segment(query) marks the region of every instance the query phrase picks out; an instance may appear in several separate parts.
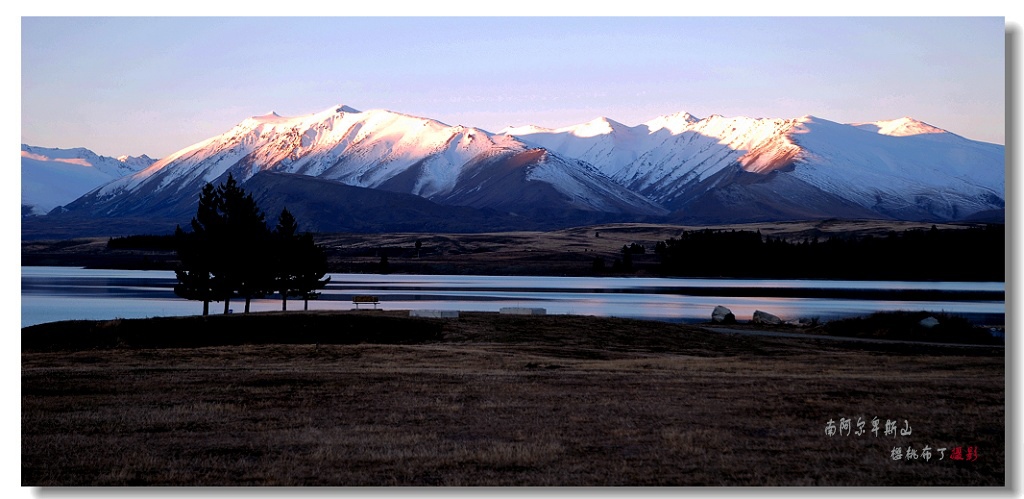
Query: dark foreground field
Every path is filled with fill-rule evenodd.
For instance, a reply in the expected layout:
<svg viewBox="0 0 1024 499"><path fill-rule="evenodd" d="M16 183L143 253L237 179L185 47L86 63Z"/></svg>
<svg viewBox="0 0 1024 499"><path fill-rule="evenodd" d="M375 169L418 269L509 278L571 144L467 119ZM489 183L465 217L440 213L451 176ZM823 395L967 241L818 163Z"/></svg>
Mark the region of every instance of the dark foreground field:
<svg viewBox="0 0 1024 499"><path fill-rule="evenodd" d="M409 319L394 311L197 318L47 325L22 331L22 484L28 486L115 485L883 485L1004 485L1004 349L995 347L942 347L710 333L696 326L589 317L470 314L448 321ZM825 431L830 419L840 431L829 437ZM851 419L850 433L840 427L843 417ZM880 420L877 437L871 431L873 418ZM856 436L858 420L865 422L864 434ZM885 436L887 419L898 429ZM893 447L901 448L901 459L893 460ZM952 459L957 446L965 459ZM918 458L906 459L908 446ZM927 445L932 459L921 457Z"/></svg>

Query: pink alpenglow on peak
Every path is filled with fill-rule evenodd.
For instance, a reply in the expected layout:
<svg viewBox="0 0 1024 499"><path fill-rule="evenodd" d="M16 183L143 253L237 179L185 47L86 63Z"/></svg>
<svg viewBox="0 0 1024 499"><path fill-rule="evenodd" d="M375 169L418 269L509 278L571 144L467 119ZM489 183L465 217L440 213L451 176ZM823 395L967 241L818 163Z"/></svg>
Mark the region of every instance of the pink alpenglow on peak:
<svg viewBox="0 0 1024 499"><path fill-rule="evenodd" d="M140 210L165 195L175 198L186 193L181 186L215 182L230 173L243 184L261 172L270 172L303 175L359 187L411 194L441 203L461 204L481 208L520 210L549 204L554 209L568 208L591 212L618 212L662 215L666 210L594 172L590 166L545 151L509 135L493 135L479 128L447 125L439 121L380 109L360 112L346 106L333 106L324 111L300 117L283 117L273 114L248 118L227 132L174 153L141 173L110 183L92 193L97 204L136 192L151 192L150 198L137 205ZM512 205L528 198L529 206ZM525 198L517 192L530 192Z"/></svg>

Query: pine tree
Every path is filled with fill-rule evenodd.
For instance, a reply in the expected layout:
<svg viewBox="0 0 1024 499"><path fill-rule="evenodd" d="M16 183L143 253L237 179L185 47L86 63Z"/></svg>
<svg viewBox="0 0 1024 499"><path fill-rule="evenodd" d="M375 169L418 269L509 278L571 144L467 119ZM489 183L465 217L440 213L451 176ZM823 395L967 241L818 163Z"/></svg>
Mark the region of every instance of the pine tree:
<svg viewBox="0 0 1024 499"><path fill-rule="evenodd" d="M623 256L622 259L622 266L625 271L630 272L633 270L633 264L632 251L629 246L623 245L621 252Z"/></svg>
<svg viewBox="0 0 1024 499"><path fill-rule="evenodd" d="M186 233L178 225L174 235L180 263L175 271L178 281L174 288L175 294L185 299L203 301L203 316L209 315L209 302L217 298L214 292L211 276L211 264L202 242L197 233Z"/></svg>
<svg viewBox="0 0 1024 499"><path fill-rule="evenodd" d="M295 285L296 294L304 298L304 310L308 310L308 300L316 298L319 294L316 290L324 288L330 281L330 277L323 278L327 272L327 261L325 252L321 246L316 245L311 235L304 234L298 238L297 249L295 253L295 259L298 264Z"/></svg>
<svg viewBox="0 0 1024 499"><path fill-rule="evenodd" d="M299 270L301 263L298 259L298 252L300 248L300 239L297 233L297 223L294 217L285 207L279 216L278 223L273 235L274 239L273 249L274 253L274 288L282 297L282 311L287 311L287 296L300 294L296 288Z"/></svg>
<svg viewBox="0 0 1024 499"><path fill-rule="evenodd" d="M218 301L226 295L214 274L219 264L217 253L211 249L217 247L224 222L220 213L220 199L216 189L208 182L201 191L196 215L191 221L192 232L186 233L178 226L175 232L175 242L180 263L175 270L179 283L173 288L177 295L187 299L203 301L203 316L208 315L210 301Z"/></svg>
<svg viewBox="0 0 1024 499"><path fill-rule="evenodd" d="M221 201L221 212L223 216L223 239L220 252L223 257L221 262L220 269L226 289L240 297L245 299L245 313L249 313L251 298L265 296L273 286L272 268L263 261L263 253L270 240L270 234L266 226L265 217L252 196L239 187L230 173L226 181L217 191ZM225 311L228 311L228 299L225 299Z"/></svg>

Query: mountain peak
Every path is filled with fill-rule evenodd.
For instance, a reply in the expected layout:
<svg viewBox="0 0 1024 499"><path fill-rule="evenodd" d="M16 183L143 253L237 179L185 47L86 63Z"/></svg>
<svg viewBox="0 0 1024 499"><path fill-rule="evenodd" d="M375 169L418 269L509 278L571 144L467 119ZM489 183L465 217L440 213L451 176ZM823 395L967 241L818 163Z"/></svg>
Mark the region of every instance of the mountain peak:
<svg viewBox="0 0 1024 499"><path fill-rule="evenodd" d="M283 117L274 111L271 111L263 115L251 116L242 123L247 123L256 126L263 124L279 122L288 119Z"/></svg>
<svg viewBox="0 0 1024 499"><path fill-rule="evenodd" d="M541 133L549 133L553 131L551 129L534 125L523 125L519 126L509 125L498 132L498 135L510 135L514 136L519 135L527 135Z"/></svg>
<svg viewBox="0 0 1024 499"><path fill-rule="evenodd" d="M900 118L866 123L852 123L851 126L883 135L896 136L908 136L928 134L941 134L950 132L908 116L905 116Z"/></svg>
<svg viewBox="0 0 1024 499"><path fill-rule="evenodd" d="M118 161L122 163L144 162L148 164L147 165L157 161L144 154L140 156L135 157L128 155L122 155L115 158Z"/></svg>
<svg viewBox="0 0 1024 499"><path fill-rule="evenodd" d="M681 133L691 125L700 121L700 119L685 111L681 111L670 115L659 116L644 123L648 128L650 132L654 132L663 129L667 130L674 135Z"/></svg>
<svg viewBox="0 0 1024 499"><path fill-rule="evenodd" d="M257 125L271 123L279 123L295 119L306 119L311 117L315 119L321 119L330 116L341 114L351 113L356 114L362 112L347 105L339 104L326 109L323 111L300 117L285 117L274 111L271 111L265 114L251 117L245 121Z"/></svg>
<svg viewBox="0 0 1024 499"><path fill-rule="evenodd" d="M944 130L919 120L906 116L895 120L879 122L880 128L879 133L901 136L906 135L931 134L938 133L949 133Z"/></svg>
<svg viewBox="0 0 1024 499"><path fill-rule="evenodd" d="M602 116L585 123L565 128L573 135L584 138L613 133L616 129L629 128L624 125L608 118Z"/></svg>
<svg viewBox="0 0 1024 499"><path fill-rule="evenodd" d="M668 120L689 122L690 123L700 121L700 118L697 117L688 112L684 111L679 111L679 112L672 114L659 117Z"/></svg>
<svg viewBox="0 0 1024 499"><path fill-rule="evenodd" d="M350 113L357 114L363 112L347 105L341 104L337 104L326 109L318 113L314 113L314 115L333 115Z"/></svg>

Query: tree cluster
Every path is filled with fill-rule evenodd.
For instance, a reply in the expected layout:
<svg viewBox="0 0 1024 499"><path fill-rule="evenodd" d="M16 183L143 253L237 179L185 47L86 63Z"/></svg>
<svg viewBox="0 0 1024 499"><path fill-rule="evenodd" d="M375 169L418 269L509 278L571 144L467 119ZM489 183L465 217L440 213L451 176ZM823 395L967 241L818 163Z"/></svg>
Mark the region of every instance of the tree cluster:
<svg viewBox="0 0 1024 499"><path fill-rule="evenodd" d="M646 253L646 247L635 242L628 245L623 245L622 252L624 254L639 254L641 255Z"/></svg>
<svg viewBox="0 0 1024 499"><path fill-rule="evenodd" d="M322 248L315 244L310 234L298 234L296 220L287 209L283 210L273 231L268 229L264 215L251 195L246 193L229 174L226 182L217 187L207 183L201 192L196 215L191 222L191 233L177 227L174 237L180 264L176 271L178 282L174 289L177 295L187 299L203 301L203 315L208 315L210 301L224 301L224 313L228 313L231 299L245 299L245 313L249 312L251 299L278 293L282 300L282 309L287 310L288 296L297 296L307 300L316 296L316 290L325 287L330 278L323 278L327 271L326 257Z"/></svg>
<svg viewBox="0 0 1024 499"><path fill-rule="evenodd" d="M776 237L762 237L761 232L712 230L684 231L679 236L657 244L655 250L661 262L662 272L668 275L695 277L739 277L908 280L1002 281L1005 277L1004 258L1005 232L1003 225L990 225L983 227L940 230L933 226L930 230L913 229L901 232L891 231L883 236L831 236L823 240L817 237L789 240Z"/></svg>
<svg viewBox="0 0 1024 499"><path fill-rule="evenodd" d="M121 237L112 237L108 239L107 248L113 250L140 250L163 251L172 251L176 249L176 240L173 235L130 235Z"/></svg>

